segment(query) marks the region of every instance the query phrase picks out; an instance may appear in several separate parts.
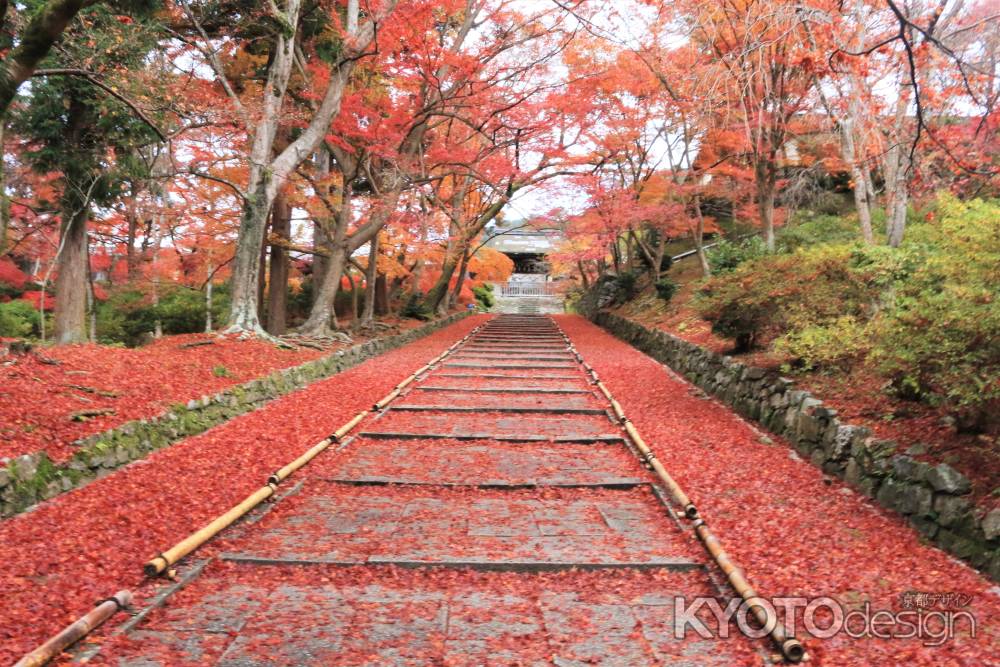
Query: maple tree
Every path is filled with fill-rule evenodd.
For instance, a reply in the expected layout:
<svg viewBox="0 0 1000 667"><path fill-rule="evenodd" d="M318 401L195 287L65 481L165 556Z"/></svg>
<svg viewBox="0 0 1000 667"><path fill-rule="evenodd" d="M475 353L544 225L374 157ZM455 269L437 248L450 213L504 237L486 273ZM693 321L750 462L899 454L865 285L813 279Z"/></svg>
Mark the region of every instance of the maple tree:
<svg viewBox="0 0 1000 667"><path fill-rule="evenodd" d="M553 212L570 237L559 266L573 266L587 282L609 267L660 277L671 240L690 239L706 276L705 236L718 233L718 218L760 227L767 243L815 179L848 178L863 237L873 242L881 207L886 211L888 243L900 243L908 209L942 186L971 195L995 190L996 23L984 2L937 12L934 5L857 0L846 4L760 0L665 3L647 0L605 11L581 2L528 7L495 0L285 3L258 7L237 0L209 3L175 0L164 3L86 4L68 21L56 53L15 101L8 133L2 242L29 283L18 289L46 294L46 274L59 285L88 286L54 299L60 340L71 311L75 340L93 336L95 307L108 290L139 290L154 304L171 284L203 291L204 301L229 306L228 331L279 335L305 318L304 332L323 335L338 327L334 309L344 285L356 284L362 322L416 297L430 311L445 312L463 291L487 226L525 192L545 187L581 202L577 210ZM29 170L42 92L54 85L73 86L121 121L107 136L108 189L68 235L60 235L69 173L56 163ZM124 39L149 57L108 66L107 40ZM19 16L8 26L16 33L28 24ZM629 35L636 15L645 29Z"/></svg>

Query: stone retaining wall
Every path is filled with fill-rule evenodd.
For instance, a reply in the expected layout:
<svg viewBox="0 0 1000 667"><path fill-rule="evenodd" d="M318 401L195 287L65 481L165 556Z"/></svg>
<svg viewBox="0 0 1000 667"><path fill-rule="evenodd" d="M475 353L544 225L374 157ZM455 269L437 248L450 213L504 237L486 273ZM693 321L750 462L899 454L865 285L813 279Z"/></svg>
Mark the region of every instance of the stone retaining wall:
<svg viewBox="0 0 1000 667"><path fill-rule="evenodd" d="M70 490L109 473L121 466L144 457L153 451L202 432L311 383L343 371L379 354L400 347L468 316L471 311L464 311L396 335L368 341L297 366L284 369L243 384L175 406L163 414L154 418L131 421L75 442L79 449L69 461L55 464L44 452L23 455L7 461L0 460L0 517L7 517L18 513L38 502Z"/></svg>
<svg viewBox="0 0 1000 667"><path fill-rule="evenodd" d="M787 439L800 454L828 474L843 478L847 483L882 506L902 514L923 535L944 550L971 563L994 580L1000 582L1000 508L987 512L974 506L968 497L971 487L969 480L944 462L935 466L912 458L916 451L900 452L896 442L874 439L867 428L840 422L835 411L806 391L795 389L793 381L758 367L751 367L662 331L651 329L611 313L599 312L592 317L598 325L684 376L689 381L769 431Z"/></svg>

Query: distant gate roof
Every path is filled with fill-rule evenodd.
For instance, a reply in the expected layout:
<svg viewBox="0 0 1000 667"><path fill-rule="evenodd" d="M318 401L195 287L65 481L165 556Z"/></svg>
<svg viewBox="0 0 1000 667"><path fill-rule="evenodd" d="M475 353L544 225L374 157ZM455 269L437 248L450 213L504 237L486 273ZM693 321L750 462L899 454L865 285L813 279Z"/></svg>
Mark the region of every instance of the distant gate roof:
<svg viewBox="0 0 1000 667"><path fill-rule="evenodd" d="M487 227L485 231L488 241L486 246L507 254L547 254L553 250L562 237L560 231L552 228L541 229L523 220L513 220L494 223Z"/></svg>

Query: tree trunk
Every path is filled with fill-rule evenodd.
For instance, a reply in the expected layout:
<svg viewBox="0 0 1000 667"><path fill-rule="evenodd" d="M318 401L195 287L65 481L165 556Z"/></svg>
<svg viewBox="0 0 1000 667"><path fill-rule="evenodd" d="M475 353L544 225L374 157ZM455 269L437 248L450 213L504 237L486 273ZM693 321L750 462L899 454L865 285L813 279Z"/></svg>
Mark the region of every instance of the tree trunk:
<svg viewBox="0 0 1000 667"><path fill-rule="evenodd" d="M369 325L372 321L374 316L375 300L375 284L377 276L377 262L379 250L379 236L377 233L370 242L370 247L368 261L365 274L365 283L364 305L360 325L363 326Z"/></svg>
<svg viewBox="0 0 1000 667"><path fill-rule="evenodd" d="M288 287L289 267L288 251L279 245L272 245L270 251L270 272L268 287L267 331L273 335L283 335L286 331L287 291ZM283 238L289 238L291 225L291 207L283 193L275 199L273 207L271 229L273 233Z"/></svg>
<svg viewBox="0 0 1000 667"><path fill-rule="evenodd" d="M762 226L764 238L768 253L775 253L774 213L776 192L776 172L772 166L760 161L755 168L755 177L757 189L757 195L758 211Z"/></svg>
<svg viewBox="0 0 1000 667"><path fill-rule="evenodd" d="M311 277L313 288L312 298L314 303L319 291L319 286L323 281L328 261L325 256L313 255ZM316 157L316 166L317 180L324 184L329 177L331 157L328 149L324 143L319 146ZM329 241L322 224L316 219L313 228L313 248L317 250L324 250L328 247ZM327 185L321 185L324 191L320 195L329 195L331 188Z"/></svg>
<svg viewBox="0 0 1000 667"><path fill-rule="evenodd" d="M213 305L213 285L212 276L214 269L210 260L206 266L208 276L205 287L205 304L206 308L205 325L205 333L211 333L213 329L212 311Z"/></svg>
<svg viewBox="0 0 1000 667"><path fill-rule="evenodd" d="M904 236L908 201L908 178L911 165L909 138L905 131L906 118L909 96L905 91L901 91L897 104L893 132L890 138L893 143L885 155L886 207L886 230L888 245L898 248Z"/></svg>
<svg viewBox="0 0 1000 667"><path fill-rule="evenodd" d="M374 306L376 316L387 316L390 312L390 287L388 279L384 273L379 273L376 278L375 283L375 302Z"/></svg>
<svg viewBox="0 0 1000 667"><path fill-rule="evenodd" d="M458 258L453 254L449 254L445 259L441 268L441 274L435 284L428 292L426 299L427 306L434 312L439 312L447 296L451 278L459 263Z"/></svg>
<svg viewBox="0 0 1000 667"><path fill-rule="evenodd" d="M86 320L88 248L87 220L89 216L89 203L79 202L76 197L69 197L62 213L63 219L68 221L63 230L62 251L59 255L57 264L58 272L55 283L55 303L54 336L56 345L85 342L87 338Z"/></svg>
<svg viewBox="0 0 1000 667"><path fill-rule="evenodd" d="M316 287L317 291L313 305L308 318L301 328L303 332L309 334L320 335L328 333L335 318L334 304L346 263L347 251L343 243L330 247L330 255L327 261L327 268L324 274L322 283Z"/></svg>
<svg viewBox="0 0 1000 667"><path fill-rule="evenodd" d="M0 257L6 252L8 228L10 213L10 207L9 200L6 194L6 173L5 150L5 133L6 123L0 113Z"/></svg>
<svg viewBox="0 0 1000 667"><path fill-rule="evenodd" d="M577 264L581 277L583 290L587 290L590 286L590 282L588 274L585 268L582 260L578 260Z"/></svg>
<svg viewBox="0 0 1000 667"><path fill-rule="evenodd" d="M707 258L704 247L704 218L701 207L700 196L696 196L694 203L695 212L697 221L694 236L695 247L697 256L703 273L703 277L707 277L711 276L711 267Z"/></svg>
<svg viewBox="0 0 1000 667"><path fill-rule="evenodd" d="M907 183L899 185L894 197L892 209L887 211L887 239L890 246L895 248L900 246L905 232L908 203L908 192Z"/></svg>
<svg viewBox="0 0 1000 667"><path fill-rule="evenodd" d="M258 304L258 293L261 250L270 207L270 203L264 193L264 184L262 181L243 209L237 241L231 284L232 295L228 329L233 332L244 331L264 333L259 321Z"/></svg>
<svg viewBox="0 0 1000 667"><path fill-rule="evenodd" d="M445 305L444 311L441 315L446 315L449 308L459 303L462 288L466 277L468 265L470 258L469 249L467 246L463 253L461 263L458 271L458 275L455 286L450 298Z"/></svg>
<svg viewBox="0 0 1000 667"><path fill-rule="evenodd" d="M94 276L88 251L87 256L87 264L86 268L87 278L86 306L88 317L88 338L89 342L96 344L97 340L97 312L96 297L94 287ZM89 235L86 243L89 249Z"/></svg>
<svg viewBox="0 0 1000 667"><path fill-rule="evenodd" d="M33 13L27 25L18 37L16 46L0 63L0 117L4 116L7 109L13 100L20 85L32 75L40 61L44 58L70 22L83 7L93 3L86 0L49 0Z"/></svg>

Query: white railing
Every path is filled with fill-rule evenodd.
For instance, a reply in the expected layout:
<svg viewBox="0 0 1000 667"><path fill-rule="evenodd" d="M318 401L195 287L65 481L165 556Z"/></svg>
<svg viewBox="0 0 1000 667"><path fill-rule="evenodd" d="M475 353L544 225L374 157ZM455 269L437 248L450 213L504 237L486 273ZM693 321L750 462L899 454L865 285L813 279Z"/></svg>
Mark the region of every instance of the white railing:
<svg viewBox="0 0 1000 667"><path fill-rule="evenodd" d="M528 283L530 282L510 282L506 283L497 283L495 289L498 290L500 296L517 297L531 297L552 295L557 293L552 285L548 283L542 282Z"/></svg>

